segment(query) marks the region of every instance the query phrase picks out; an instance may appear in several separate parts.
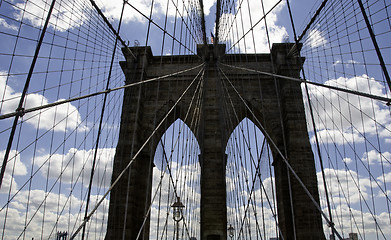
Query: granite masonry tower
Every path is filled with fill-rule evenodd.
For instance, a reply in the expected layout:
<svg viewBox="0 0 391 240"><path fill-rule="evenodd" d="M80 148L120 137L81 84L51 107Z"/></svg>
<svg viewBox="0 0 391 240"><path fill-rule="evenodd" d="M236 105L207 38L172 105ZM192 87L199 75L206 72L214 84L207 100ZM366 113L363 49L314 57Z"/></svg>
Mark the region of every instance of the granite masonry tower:
<svg viewBox="0 0 391 240"><path fill-rule="evenodd" d="M193 131L199 143L201 151L199 158L201 169L201 205L200 240L227 240L226 163L225 147L233 129L225 123L230 120L235 127L245 116L257 125L261 124L273 141L283 153L317 202L319 202L315 165L307 130L303 101L300 83L227 67L223 67L225 63L271 73L274 69L276 74L298 78L303 60L297 56L294 43L274 44L271 52L273 63L269 54L225 54L225 44L198 45L197 55L175 56L153 56L151 47L133 47L129 49L137 56L136 60L124 50L126 61L120 63L126 77L126 84L154 78L190 68L204 63L205 70L202 109L196 109L191 104L191 94L184 95L182 100L166 118L167 113L200 70L199 68L185 73L158 81L153 81L125 89L119 138L113 168L113 181L117 177L153 131L158 123L164 119L165 123L160 127L132 164L130 169L111 191L108 223L106 240L123 239L136 240L137 234L141 240L149 240L149 219L144 221L151 199L151 193L153 158L151 154L156 147L161 136L175 120L184 116L190 105L190 112L199 111L201 121L198 128L193 128L190 119L182 119ZM288 173L286 165L275 149L271 147L273 156L276 190L278 222L284 240L294 239L294 233L297 240L325 239L322 226L321 215L296 179ZM223 68L225 73L235 87L243 96L252 113L244 111L228 114L231 119L222 119L221 88L222 75L217 72L219 67ZM243 109L243 102L238 98L232 98L232 104L239 109ZM193 93L197 84L193 84L188 91ZM291 196L288 188L291 184ZM231 88L231 95L236 95Z"/></svg>

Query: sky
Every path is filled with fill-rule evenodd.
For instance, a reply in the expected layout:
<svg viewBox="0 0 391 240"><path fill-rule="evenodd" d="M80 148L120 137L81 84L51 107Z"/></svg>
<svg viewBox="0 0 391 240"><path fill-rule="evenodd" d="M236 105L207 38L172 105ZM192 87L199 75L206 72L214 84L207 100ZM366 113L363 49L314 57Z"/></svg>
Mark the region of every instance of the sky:
<svg viewBox="0 0 391 240"><path fill-rule="evenodd" d="M2 240L17 237L29 239L34 236L53 237L56 231L73 231L83 217L87 187L89 182L103 96L64 104L35 113L26 113L17 129L0 194L0 217L5 227ZM384 103L309 85L309 94L315 110L316 131L321 143L321 150L325 163L325 172L333 199L333 207L337 216L336 225L346 234L359 229L366 239L382 239L391 237L389 201L391 178L391 155L390 151L391 131L390 109ZM24 107L29 108L104 90L110 66L114 39L87 1L62 0L56 4L33 75ZM302 53L306 58L304 68L307 80L321 82L327 85L344 87L389 98L390 92L387 87L370 39L361 22L356 26L354 13L345 15L347 26L340 25L334 28L341 18L338 14L317 22L306 36ZM0 5L0 80L1 114L13 112L18 104L44 20L44 9L48 10L50 1L36 0L25 1L21 0L2 0ZM152 46L153 55L188 54L196 49L190 38L175 20L192 13L187 13L181 1L170 2L166 19L167 0L156 0L151 17L159 26L167 25L167 32L189 45L189 51L181 47L168 36L163 39L161 30L152 24L147 40L148 20L127 5L124 12L119 35L132 46L138 42L142 46L146 44ZM102 197L111 180L112 165L119 128L122 92L118 91L108 95L106 114L104 118L102 135L97 154L98 163L93 180L92 200L94 204ZM241 12L231 32L221 32L220 39L230 46L254 24L259 21L263 13L258 1L245 2L239 10L237 0L234 9ZM200 168L193 160L178 167L178 156L172 160L172 171L178 178L193 176L185 181L182 190L193 194L186 212L199 218L199 190L197 186ZM294 41L286 2L282 1L267 18L268 28L271 42ZM374 28L388 68L391 62L389 40L391 26L388 12L372 3ZM264 24L261 20L253 32L249 32L229 53L266 53L269 48ZM301 32L321 1L291 0L291 6L297 32ZM103 238L109 198L105 198L94 219L89 224L90 238ZM121 0L96 0L97 4L111 23L117 29L122 6ZM255 186L254 196L259 196L258 209L263 209L268 219L268 236L274 236L272 214L258 182ZM124 60L117 46L110 87L122 86L125 77L117 62ZM207 37L215 28L215 1L204 1ZM0 144L0 160L4 156L13 118L0 121L0 133L3 140ZM159 208L155 201L151 210L151 229L157 226L157 215L169 212L167 205ZM146 0L135 0L130 3L145 15L149 17L151 2ZM322 208L326 211L322 176L317 162L317 172ZM227 174L228 196L239 192L231 183L236 182L235 176ZM223 26L229 26L234 16L231 11L224 11L220 20ZM159 182L166 166L154 167L154 181ZM274 177L266 174L262 179L269 194ZM168 200L170 182L166 174L161 187ZM262 143L262 134L258 128L250 137ZM257 156L256 152L242 152L250 167L250 155ZM228 205L229 220L238 210L234 206ZM314 128L309 124L310 141L315 144ZM265 1L265 12L272 8L276 1ZM373 216L377 219L383 233L376 232ZM173 127L166 131L171 139L177 136ZM240 192L243 202L247 202L248 192ZM241 169L243 176L253 174L250 169ZM308 97L303 96L309 120ZM195 157L199 151L194 145L191 150ZM196 223L190 230L197 233L198 228ZM151 230L151 235L154 239L157 233ZM23 233L24 224L28 224L27 230ZM173 145L166 142L166 150ZM174 231L170 224L169 235ZM319 158L314 147L315 159ZM175 4L180 11L175 12Z"/></svg>

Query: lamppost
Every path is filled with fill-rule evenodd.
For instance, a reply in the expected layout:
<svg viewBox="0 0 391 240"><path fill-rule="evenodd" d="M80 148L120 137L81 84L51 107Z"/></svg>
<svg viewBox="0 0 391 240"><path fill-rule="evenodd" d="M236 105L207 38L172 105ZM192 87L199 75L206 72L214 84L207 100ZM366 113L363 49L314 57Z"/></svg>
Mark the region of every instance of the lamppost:
<svg viewBox="0 0 391 240"><path fill-rule="evenodd" d="M180 200L180 197L177 197L177 201L171 206L173 209L173 218L176 223L176 227L177 235L176 239L179 240L179 223L183 218L182 209L185 207Z"/></svg>
<svg viewBox="0 0 391 240"><path fill-rule="evenodd" d="M234 236L234 229L230 223L230 226L228 228L228 232L229 236L231 239L232 240L232 239Z"/></svg>

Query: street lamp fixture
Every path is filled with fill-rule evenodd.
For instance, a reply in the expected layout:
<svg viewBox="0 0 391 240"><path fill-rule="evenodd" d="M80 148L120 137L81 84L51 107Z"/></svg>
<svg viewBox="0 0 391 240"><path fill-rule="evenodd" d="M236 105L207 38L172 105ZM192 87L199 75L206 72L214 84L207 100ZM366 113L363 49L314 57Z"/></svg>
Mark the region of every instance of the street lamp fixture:
<svg viewBox="0 0 391 240"><path fill-rule="evenodd" d="M234 236L234 229L230 223L230 226L228 228L228 232L229 236L231 239L232 240L232 239Z"/></svg>
<svg viewBox="0 0 391 240"><path fill-rule="evenodd" d="M179 240L179 223L183 218L182 210L185 206L183 204L180 200L180 197L177 197L177 201L173 204L171 206L173 209L173 218L176 223L176 230L177 234L176 236L176 240Z"/></svg>
<svg viewBox="0 0 391 240"><path fill-rule="evenodd" d="M173 209L173 218L177 223L183 219L182 209L185 207L180 200L180 197L177 197L177 201L171 206Z"/></svg>

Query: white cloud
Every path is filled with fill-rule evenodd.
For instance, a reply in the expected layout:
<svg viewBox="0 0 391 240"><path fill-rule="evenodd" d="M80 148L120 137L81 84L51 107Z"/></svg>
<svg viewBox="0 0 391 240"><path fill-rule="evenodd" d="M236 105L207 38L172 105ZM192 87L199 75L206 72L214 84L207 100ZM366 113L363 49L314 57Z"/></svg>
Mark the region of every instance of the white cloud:
<svg viewBox="0 0 391 240"><path fill-rule="evenodd" d="M56 131L65 131L68 129L77 129L81 131L89 130L87 126L81 123L81 117L77 108L70 103L66 103L61 105L42 110L40 114L36 114L40 111L25 114L24 117L28 123L32 125L36 128L45 129L47 130L52 128ZM13 88L6 84L6 72L0 72L0 88L3 91L0 91L1 107L1 114L4 114L14 112L17 108L21 94L20 92L16 92ZM25 99L24 108L30 108L44 105L49 103L48 99L44 96L40 94L33 93L27 95ZM8 81L13 80L10 77Z"/></svg>
<svg viewBox="0 0 391 240"><path fill-rule="evenodd" d="M344 234L344 237L348 237L348 234L351 232L357 233L363 235L363 229L365 229L365 233L366 239L376 239L376 235L380 234L379 229L385 234L387 240L391 235L391 228L389 228L389 215L385 212L377 213L377 215L372 216L371 213L351 208L350 209L348 205L344 204L333 209L335 227L340 234ZM377 228L374 220L374 216L379 227L380 228ZM329 229L326 225L323 229ZM328 211L325 208L324 211ZM359 240L361 238L359 234ZM335 217L338 216L338 218Z"/></svg>
<svg viewBox="0 0 391 240"><path fill-rule="evenodd" d="M323 129L317 132L319 140L324 143L335 143L340 145L348 143L359 142L363 142L364 138L354 132L342 132L338 130L335 130ZM311 143L316 143L316 141L315 136L311 137Z"/></svg>
<svg viewBox="0 0 391 240"><path fill-rule="evenodd" d="M363 134L377 135L378 133L382 138L390 137L391 123L389 116L389 110L384 106L383 102L373 101L371 99L341 92L321 87L312 86L308 85L312 102L316 116L315 119L318 132L322 136L324 142L335 142L339 144L343 143L343 138L345 138L345 142L351 142L353 139L357 142L363 141ZM384 86L373 78L368 77L367 75L363 75L350 78L339 77L338 79L332 79L325 82L326 85L346 88L379 96L385 96L384 91ZM308 115L306 119L310 119Z"/></svg>
<svg viewBox="0 0 391 240"><path fill-rule="evenodd" d="M317 29L313 29L309 32L308 37L308 39L309 43L307 44L309 44L311 48L315 48L323 46L327 44L327 41L325 37L324 36L323 32L322 32Z"/></svg>
<svg viewBox="0 0 391 240"><path fill-rule="evenodd" d="M5 21L5 19L1 18L0 19L0 26L4 27L4 28L16 31L18 30L18 27L14 25L10 24Z"/></svg>
<svg viewBox="0 0 391 240"><path fill-rule="evenodd" d="M385 181L385 183L391 182L391 172L386 173L384 175L384 179L383 176L379 176L377 179L377 180L382 182ZM388 196L391 196L391 191L388 190L387 192ZM383 196L384 196L384 193L381 192L380 194Z"/></svg>
<svg viewBox="0 0 391 240"><path fill-rule="evenodd" d="M76 28L83 24L87 19L86 13L90 10L90 3L83 4L70 0L65 0L56 2L50 20L49 25L59 31L65 31L72 28ZM15 5L16 15L17 19L21 20L22 18L31 22L34 26L41 27L44 25L46 19L50 4L43 0L29 0ZM26 9L26 12L21 10Z"/></svg>
<svg viewBox="0 0 391 240"><path fill-rule="evenodd" d="M365 161L370 162L368 163L372 165L376 164L381 165L379 164L384 164L384 166L390 166L391 158L391 153L387 152L379 153L379 152L375 150L371 150L371 151L364 153L362 159Z"/></svg>
<svg viewBox="0 0 391 240"><path fill-rule="evenodd" d="M1 186L0 193L8 193L11 187L11 193L14 193L18 188L17 184L13 176L22 176L27 174L27 169L25 165L20 161L20 157L19 152L15 151L16 150L11 150L9 156L9 160L7 164L5 172L3 177L3 181ZM2 163L4 158L5 151L0 151L0 163Z"/></svg>
<svg viewBox="0 0 391 240"><path fill-rule="evenodd" d="M342 170L325 168L327 169L324 169L326 181L329 193L330 198L332 198L334 203L339 204L340 202L344 203L346 201L345 197L349 197L350 203L356 203L360 201L360 197L363 197L365 200L368 196L368 192L371 185L369 179L359 176L358 177L356 172L352 170ZM318 186L320 195L325 195L323 180L321 172L317 172ZM357 188L358 183L357 181L357 177L361 178L359 184L360 193Z"/></svg>
<svg viewBox="0 0 391 240"><path fill-rule="evenodd" d="M350 164L352 161L352 159L347 157L345 158L343 158L343 160L346 164Z"/></svg>
<svg viewBox="0 0 391 240"><path fill-rule="evenodd" d="M220 20L220 27L221 33L220 40L225 42L229 41L233 44L238 41L237 36L243 36L247 31L251 29L251 23L254 24L259 21L263 15L262 6L259 1L249 1L249 6L245 3L242 4L240 10L237 3L235 11L239 11L235 21L234 18L234 14L230 13L223 13ZM239 47L242 52L251 53L258 52L269 52L269 49L264 20L263 20L253 29L253 33L249 32L239 43L236 47ZM278 5L266 18L269 34L271 44L283 42L283 39L286 38L287 34L285 27L277 25L277 16L283 8L285 2ZM264 1L265 8L265 12L267 12L275 5L277 1ZM232 27L228 33L228 30L232 24ZM250 19L250 14L251 16L251 22Z"/></svg>
<svg viewBox="0 0 391 240"><path fill-rule="evenodd" d="M337 66L338 65L343 64L347 67L350 67L354 64L359 64L359 62L351 59L349 60L348 60L345 62L344 62L340 60L336 60L333 64L333 66Z"/></svg>
<svg viewBox="0 0 391 240"><path fill-rule="evenodd" d="M369 206L364 204L364 201L372 201L371 188L377 184L371 183L369 179L359 175L354 170L339 170L325 168L325 174L326 180L329 193L334 221L337 231L346 235L351 232L358 233L364 229L365 229L366 235L369 239L375 238L376 230L375 222L367 207ZM381 229L386 236L390 237L391 231L389 227L389 216L385 208L382 209L380 205L376 207L378 213L374 216ZM321 198L321 205L326 206L325 194L321 172L317 172L318 186ZM384 199L384 194L380 190L377 198L375 197L374 201L378 201L382 196ZM330 230L324 222L325 233L327 234ZM362 211L358 210L360 199L363 207ZM327 208L325 207L322 212L328 212ZM356 187L359 183L360 190Z"/></svg>
<svg viewBox="0 0 391 240"><path fill-rule="evenodd" d="M61 175L62 182L69 183L75 182L80 173L82 179L78 179L79 182L83 181L85 185L89 184L90 175L93 161L94 149L88 150L78 150L72 147L65 155L61 154L56 154L50 155L48 154L41 156L35 158L35 165L39 166L44 165L40 170L43 176L46 177L49 171L49 178L57 178ZM112 169L112 162L114 158L115 148L104 148L102 149L98 149L95 169L93 181L93 186L99 186L102 181L105 185L101 187L106 187L110 185Z"/></svg>

